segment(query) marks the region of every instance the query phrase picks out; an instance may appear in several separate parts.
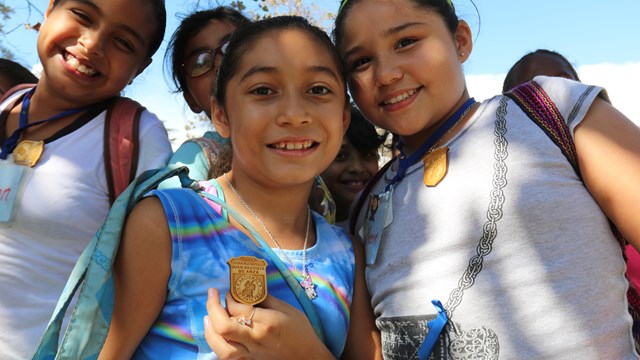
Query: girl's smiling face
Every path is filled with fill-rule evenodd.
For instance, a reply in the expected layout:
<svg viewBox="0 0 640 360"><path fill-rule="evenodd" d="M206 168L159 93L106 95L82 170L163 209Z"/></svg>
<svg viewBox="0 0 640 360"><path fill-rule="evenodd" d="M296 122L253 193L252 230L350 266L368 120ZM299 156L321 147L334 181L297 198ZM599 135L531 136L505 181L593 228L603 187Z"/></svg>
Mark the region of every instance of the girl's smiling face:
<svg viewBox="0 0 640 360"><path fill-rule="evenodd" d="M442 17L436 12L416 6L410 1L389 1L367 0L358 2L350 8L344 23L344 34L340 50L350 74L349 87L354 100L365 116L374 124L401 136L407 149L417 148L439 123L453 112L463 101L466 87L461 65L471 51L471 34L467 24L461 20L454 35L449 31Z"/></svg>
<svg viewBox="0 0 640 360"><path fill-rule="evenodd" d="M216 54L213 68L203 75L196 77L192 77L187 74L184 74L187 86L183 94L187 103L194 112L198 113L204 111L209 118L211 117L211 103L210 99L211 93L211 87L215 80L217 67L220 65L221 56ZM235 29L235 26L227 22L216 20L211 20L199 33L190 38L185 49L183 61L190 57L197 56L197 54L203 51L209 51L219 47L222 43L228 39L231 34Z"/></svg>
<svg viewBox="0 0 640 360"><path fill-rule="evenodd" d="M242 55L236 71L226 84L225 106L214 109L214 123L221 136L230 137L233 145L233 167L235 175L240 171L254 177L280 184L298 184L310 181L330 164L342 144L342 138L349 121L349 109L340 72L326 45L304 31L296 28L273 30L266 32L253 42Z"/></svg>
<svg viewBox="0 0 640 360"><path fill-rule="evenodd" d="M89 1L67 0L50 6L45 20L40 29L38 40L38 51L44 70L40 85L48 87L52 93L64 97L67 102L80 105L93 104L119 94L150 62L149 53L150 45L158 26L153 16L153 4L144 0L93 0Z"/></svg>

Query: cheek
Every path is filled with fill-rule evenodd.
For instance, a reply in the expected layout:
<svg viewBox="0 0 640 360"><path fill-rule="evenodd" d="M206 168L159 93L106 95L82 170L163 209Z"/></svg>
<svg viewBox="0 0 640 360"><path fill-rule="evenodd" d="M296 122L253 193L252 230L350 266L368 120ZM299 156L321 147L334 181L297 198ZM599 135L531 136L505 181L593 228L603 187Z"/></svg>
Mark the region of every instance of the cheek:
<svg viewBox="0 0 640 360"><path fill-rule="evenodd" d="M379 169L377 160L375 159L371 159L373 160L367 160L364 162L364 166L369 173L370 173L372 177L378 170Z"/></svg>

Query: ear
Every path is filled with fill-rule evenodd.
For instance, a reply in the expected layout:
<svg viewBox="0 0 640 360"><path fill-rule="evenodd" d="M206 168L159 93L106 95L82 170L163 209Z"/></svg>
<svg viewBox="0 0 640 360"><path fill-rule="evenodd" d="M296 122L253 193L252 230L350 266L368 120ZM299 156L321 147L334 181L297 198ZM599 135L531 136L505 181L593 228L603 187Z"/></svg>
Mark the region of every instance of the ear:
<svg viewBox="0 0 640 360"><path fill-rule="evenodd" d="M342 119L343 125L343 136L345 135L348 129L350 122L351 112L351 108L349 100L347 99L345 108L343 112L343 121Z"/></svg>
<svg viewBox="0 0 640 360"><path fill-rule="evenodd" d="M195 113L201 113L203 110L198 104L194 97L191 94L187 89L183 89L183 96L190 109Z"/></svg>
<svg viewBox="0 0 640 360"><path fill-rule="evenodd" d="M213 103L216 100L212 100L212 108L214 109L212 115L212 121L215 128L218 133L224 138L230 138L230 130L229 121L225 111L222 106L214 106Z"/></svg>
<svg viewBox="0 0 640 360"><path fill-rule="evenodd" d="M473 47L473 43L471 30L467 22L463 20L459 20L459 21L454 37L456 43L458 56L461 62L464 63L469 57L472 51Z"/></svg>
<svg viewBox="0 0 640 360"><path fill-rule="evenodd" d="M45 21L46 19L49 15L53 9L54 7L54 1L56 0L50 0L47 10L46 9L44 17Z"/></svg>

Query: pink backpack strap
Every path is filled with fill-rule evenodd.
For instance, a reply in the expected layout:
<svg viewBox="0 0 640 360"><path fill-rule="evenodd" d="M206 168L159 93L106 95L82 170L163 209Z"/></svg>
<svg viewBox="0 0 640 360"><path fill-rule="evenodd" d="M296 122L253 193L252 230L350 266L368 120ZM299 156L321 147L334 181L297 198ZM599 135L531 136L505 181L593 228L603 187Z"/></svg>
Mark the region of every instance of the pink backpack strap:
<svg viewBox="0 0 640 360"><path fill-rule="evenodd" d="M571 135L570 130L563 117L553 102L548 95L540 85L534 81L530 81L519 86L503 94L515 102L548 136L560 149L574 169L579 178L582 179L577 159L577 155L573 139ZM633 335L637 349L640 349L640 294L631 281L627 293L629 311L633 319ZM627 261L626 250L627 243L611 220L610 225L620 245L625 262Z"/></svg>
<svg viewBox="0 0 640 360"><path fill-rule="evenodd" d="M577 175L581 178L581 173L578 164L576 151L569 127L557 107L538 83L534 81L531 81L518 86L504 94L515 102L547 135L560 149L574 169Z"/></svg>
<svg viewBox="0 0 640 360"><path fill-rule="evenodd" d="M32 83L27 83L23 84L19 84L14 86L8 90L1 96L0 97L0 104L2 103L9 97L15 93L21 90L25 89L29 89L33 88L36 84Z"/></svg>
<svg viewBox="0 0 640 360"><path fill-rule="evenodd" d="M139 122L141 113L145 108L135 101L128 98L120 97L115 100L107 109L104 133L104 141L105 147L104 152L105 168L109 193L109 199L112 205L118 195L122 193L135 177L137 170L139 151Z"/></svg>

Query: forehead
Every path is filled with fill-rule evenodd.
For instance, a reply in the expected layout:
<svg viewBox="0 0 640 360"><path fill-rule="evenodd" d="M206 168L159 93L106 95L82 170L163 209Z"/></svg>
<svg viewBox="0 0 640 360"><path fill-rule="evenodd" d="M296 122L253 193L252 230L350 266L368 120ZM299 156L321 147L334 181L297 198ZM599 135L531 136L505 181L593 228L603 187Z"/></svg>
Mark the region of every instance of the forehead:
<svg viewBox="0 0 640 360"><path fill-rule="evenodd" d="M340 75L337 59L333 58L330 47L302 29L279 29L269 31L252 40L247 49L243 54L237 72L241 74L250 69L263 67L273 69L274 72L280 72L292 74L294 70L311 71L326 69L330 70L337 79Z"/></svg>
<svg viewBox="0 0 640 360"><path fill-rule="evenodd" d="M196 33L191 36L187 43L185 50L185 55L188 56L192 51L207 50L215 48L220 45L223 39L227 37L235 30L235 26L227 22L214 19L211 20Z"/></svg>
<svg viewBox="0 0 640 360"><path fill-rule="evenodd" d="M407 24L417 24L425 26L440 25L444 26L444 22L438 14L426 8L417 6L411 1L404 1L364 0L356 3L350 8L349 8L343 23L344 32L343 47L347 47L351 44L365 42L374 38L387 37Z"/></svg>

